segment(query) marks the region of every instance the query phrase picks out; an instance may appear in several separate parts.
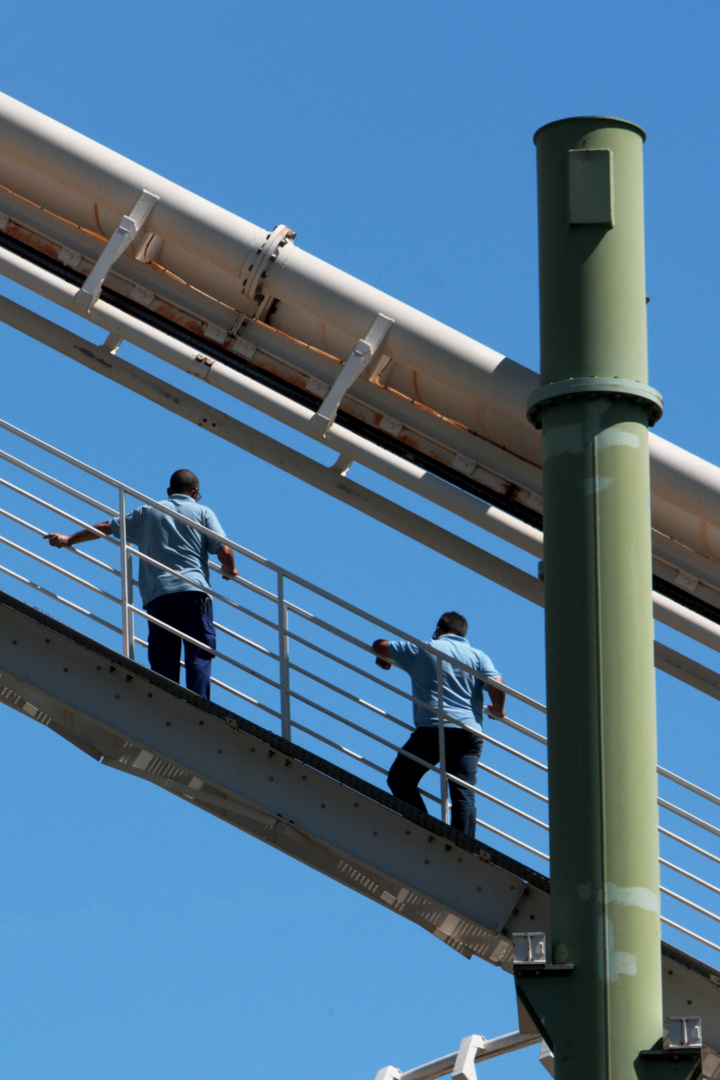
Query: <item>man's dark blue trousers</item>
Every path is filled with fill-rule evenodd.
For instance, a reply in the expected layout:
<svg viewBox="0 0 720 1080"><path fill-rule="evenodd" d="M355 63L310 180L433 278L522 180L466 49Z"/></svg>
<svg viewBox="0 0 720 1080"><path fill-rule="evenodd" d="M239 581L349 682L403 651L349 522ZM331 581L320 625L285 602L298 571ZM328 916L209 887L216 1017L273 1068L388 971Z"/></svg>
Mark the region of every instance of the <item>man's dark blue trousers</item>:
<svg viewBox="0 0 720 1080"><path fill-rule="evenodd" d="M164 594L152 600L146 607L149 614L202 643L206 648L202 648L185 641L186 684L188 688L206 699L210 698L210 674L212 655L216 642L211 598L202 591L188 590ZM182 638L148 621L148 661L152 670L176 682L180 682L180 661Z"/></svg>
<svg viewBox="0 0 720 1080"><path fill-rule="evenodd" d="M414 761L400 752L388 772L388 786L395 796L417 809L427 813L427 809L418 789L418 784L430 766L438 764L440 759L439 730L437 726L417 727L402 749L428 764L422 764ZM483 742L482 735L465 729L448 726L445 730L445 756L447 772L465 783L474 785ZM451 826L474 838L476 826L475 792L449 779L448 783L451 801Z"/></svg>

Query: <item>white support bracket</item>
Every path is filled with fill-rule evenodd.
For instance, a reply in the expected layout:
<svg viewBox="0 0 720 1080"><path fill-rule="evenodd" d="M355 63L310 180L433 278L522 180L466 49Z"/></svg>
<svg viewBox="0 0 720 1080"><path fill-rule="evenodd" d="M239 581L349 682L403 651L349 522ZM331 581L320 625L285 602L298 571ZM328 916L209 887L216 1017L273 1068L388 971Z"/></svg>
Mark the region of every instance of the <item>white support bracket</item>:
<svg viewBox="0 0 720 1080"><path fill-rule="evenodd" d="M471 1035L463 1038L451 1075L451 1080L477 1080L477 1075L475 1067L475 1059L477 1051L485 1048L487 1041L482 1035Z"/></svg>
<svg viewBox="0 0 720 1080"><path fill-rule="evenodd" d="M402 1074L399 1069L392 1067L383 1067L377 1074L375 1080L401 1080Z"/></svg>
<svg viewBox="0 0 720 1080"><path fill-rule="evenodd" d="M99 296L104 281L111 268L138 235L160 197L144 189L129 215L124 215L105 246L95 265L76 295L74 301L75 309L84 313L88 313Z"/></svg>
<svg viewBox="0 0 720 1080"><path fill-rule="evenodd" d="M324 438L335 419L339 407L345 394L362 372L374 358L394 320L379 312L368 334L356 343L351 353L317 411L310 421L309 428L311 434Z"/></svg>

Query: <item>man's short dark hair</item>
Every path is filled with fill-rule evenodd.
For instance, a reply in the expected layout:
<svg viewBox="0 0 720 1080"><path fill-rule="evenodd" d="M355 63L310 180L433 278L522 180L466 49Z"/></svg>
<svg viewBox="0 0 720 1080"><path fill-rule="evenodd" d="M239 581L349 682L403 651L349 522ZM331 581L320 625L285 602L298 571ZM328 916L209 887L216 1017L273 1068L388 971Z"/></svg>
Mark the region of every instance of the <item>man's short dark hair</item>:
<svg viewBox="0 0 720 1080"><path fill-rule="evenodd" d="M443 614L438 621L437 628L440 635L451 634L462 637L466 637L468 629L468 622L463 616L456 612L452 611Z"/></svg>
<svg viewBox="0 0 720 1080"><path fill-rule="evenodd" d="M200 487L198 478L191 470L185 469L181 469L174 472L170 478L169 489L170 493L175 494L188 494L193 490Z"/></svg>

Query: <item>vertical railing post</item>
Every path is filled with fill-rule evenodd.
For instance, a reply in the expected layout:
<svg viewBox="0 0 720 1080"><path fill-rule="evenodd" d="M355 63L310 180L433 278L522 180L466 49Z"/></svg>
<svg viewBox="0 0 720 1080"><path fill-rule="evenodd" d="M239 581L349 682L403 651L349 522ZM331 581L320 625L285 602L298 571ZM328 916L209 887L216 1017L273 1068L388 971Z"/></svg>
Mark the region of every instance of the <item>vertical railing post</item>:
<svg viewBox="0 0 720 1080"><path fill-rule="evenodd" d="M438 697L438 729L440 774L442 819L445 824L450 824L450 814L444 733L444 702L442 657L436 656Z"/></svg>
<svg viewBox="0 0 720 1080"><path fill-rule="evenodd" d="M282 736L291 741L290 679L289 658L288 613L284 595L284 575L278 570L277 579L278 621L279 643L281 726Z"/></svg>
<svg viewBox="0 0 720 1080"><path fill-rule="evenodd" d="M121 552L121 586L123 655L134 660L134 616L130 606L133 600L132 556L127 544L125 491L120 487L119 492L119 517Z"/></svg>

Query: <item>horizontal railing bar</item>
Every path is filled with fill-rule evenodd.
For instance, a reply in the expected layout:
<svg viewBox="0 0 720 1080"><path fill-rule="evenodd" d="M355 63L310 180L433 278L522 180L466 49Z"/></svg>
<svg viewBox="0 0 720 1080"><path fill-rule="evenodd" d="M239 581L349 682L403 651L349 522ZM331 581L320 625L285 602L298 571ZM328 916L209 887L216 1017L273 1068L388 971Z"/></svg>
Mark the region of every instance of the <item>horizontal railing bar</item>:
<svg viewBox="0 0 720 1080"><path fill-rule="evenodd" d="M95 615L88 610L61 596L0 564L0 571L26 586L66 606L72 610L89 618L93 621L118 634L123 633L118 627Z"/></svg>
<svg viewBox="0 0 720 1080"><path fill-rule="evenodd" d="M477 766L483 771L539 800L546 804L549 802L548 797L526 785L487 765L480 759Z"/></svg>
<svg viewBox="0 0 720 1080"><path fill-rule="evenodd" d="M73 546L72 550L75 554L101 569L109 572L116 577L122 577L121 572L110 565ZM43 529L27 521L12 514L7 510L0 508L0 514L16 523L21 525L31 532L43 538L47 535ZM53 569L60 569L56 563L51 563ZM0 484L8 485L0 477ZM133 579L133 585L137 586L138 582ZM83 524L80 519L76 519L78 524ZM120 546L118 540L113 542L119 547ZM104 534L97 533L99 538ZM39 503L42 500L34 500Z"/></svg>
<svg viewBox="0 0 720 1080"><path fill-rule="evenodd" d="M360 667L311 641L294 631L288 630L287 634L288 638L306 647L345 668L385 689L389 689L404 697L408 700L413 700L406 692L388 683L386 679L377 676L371 671Z"/></svg>
<svg viewBox="0 0 720 1080"><path fill-rule="evenodd" d="M716 836L720 837L720 828L714 826L693 814L662 799L658 799L658 805L663 808L709 832Z"/></svg>
<svg viewBox="0 0 720 1080"><path fill-rule="evenodd" d="M281 719L281 714L276 710L260 701L220 680L213 676L210 681L214 685L226 691L248 703L262 710L277 719Z"/></svg>
<svg viewBox="0 0 720 1080"><path fill-rule="evenodd" d="M295 721L293 721L293 727L316 739L324 744L332 747L387 777L387 771L362 755ZM523 841L476 817L476 823L486 830L531 853L544 860L549 862L549 856ZM422 796L432 802L439 804L440 800L436 795L421 789ZM406 755L416 760L413 755Z"/></svg>
<svg viewBox="0 0 720 1080"><path fill-rule="evenodd" d="M495 718L496 720L514 730L543 745L547 745L547 737L522 724L507 717Z"/></svg>
<svg viewBox="0 0 720 1080"><path fill-rule="evenodd" d="M367 708L386 719L391 720L407 730L415 730L407 724L376 706L329 682L316 674L294 664L290 664L290 668L348 699ZM485 764L480 759L479 767L486 772L545 803L549 802L548 797ZM368 730L347 720L330 710L323 710L326 714L351 726L357 731L367 735L371 734ZM294 691L291 696L297 697L312 706L310 699L302 698ZM466 725L462 725L467 730L475 730ZM313 703L316 708L318 703Z"/></svg>
<svg viewBox="0 0 720 1080"><path fill-rule="evenodd" d="M413 727L392 714L337 686L292 662L290 668L320 683L328 688L386 718L408 730L413 730ZM385 688L390 685L385 681L343 659L338 657L295 633L289 633L288 636L315 651L338 663L342 666L371 681ZM546 772L547 766L493 738L483 731L483 738L514 756ZM411 702L425 704L404 691L391 687L401 696ZM499 718L493 716L489 718L506 722L508 718ZM475 730L467 725L461 725L467 730Z"/></svg>
<svg viewBox="0 0 720 1080"><path fill-rule="evenodd" d="M663 827L659 827L659 833L675 841L714 862L720 865L720 857L695 844L687 839L671 832Z"/></svg>
<svg viewBox="0 0 720 1080"><path fill-rule="evenodd" d="M278 595L265 588L240 575L233 578L233 582L238 585L242 586L259 596L271 602L277 607L278 601ZM209 562L210 569L222 575L226 574L222 567L217 563ZM273 625L277 630L277 623L268 622L268 625Z"/></svg>
<svg viewBox="0 0 720 1080"><path fill-rule="evenodd" d="M220 630L235 640L259 652L263 655L277 662L279 661L279 656L264 646L249 639L215 620L213 624L217 630Z"/></svg>
<svg viewBox="0 0 720 1080"><path fill-rule="evenodd" d="M717 796L686 779L660 766L659 765L657 770L659 775L683 787L706 800L720 807L720 797Z"/></svg>
<svg viewBox="0 0 720 1080"><path fill-rule="evenodd" d="M407 758L419 764L427 766L428 770L439 775L438 767L430 765L425 761L402 748L394 745L380 736L365 729L351 721L307 698L295 691L291 691L291 697L301 701L310 707L338 721ZM480 788L466 782L448 772L448 778L459 785L473 791L477 794L486 799L529 822L547 830L548 826L528 813L512 806L504 801Z"/></svg>
<svg viewBox="0 0 720 1080"><path fill-rule="evenodd" d="M380 773L387 777L387 771L377 764L357 752L352 750L309 728L298 722L293 721L292 727L303 732L312 738L316 739L326 745L330 746L357 761Z"/></svg>
<svg viewBox="0 0 720 1080"><path fill-rule="evenodd" d="M505 832L499 828L488 823L479 818L476 818L476 825L494 834L531 853L547 862L551 861L549 855L516 837L511 834Z"/></svg>
<svg viewBox="0 0 720 1080"><path fill-rule="evenodd" d="M491 745L506 752L511 755L540 770L546 773L548 772L548 765L536 760L516 749L489 735L485 729L483 729L483 739ZM494 720L503 719L494 716L489 718Z"/></svg>
<svg viewBox="0 0 720 1080"><path fill-rule="evenodd" d="M200 641L155 617L145 610L138 608L134 605L128 603L128 610L151 622L185 641L209 653L214 657L225 661L234 667L262 681L276 689L280 689L280 684L267 676L255 671L224 653L216 649L209 649L207 644Z"/></svg>
<svg viewBox="0 0 720 1080"><path fill-rule="evenodd" d="M400 752L400 748L376 733L368 730L322 705L307 698L296 690L292 689L289 692L290 697L331 718L336 720L344 725L395 752ZM405 754L418 763L422 760L411 754ZM296 723L293 719L293 727Z"/></svg>
<svg viewBox="0 0 720 1080"><path fill-rule="evenodd" d="M493 795L484 789L470 784L466 781L447 772L448 779L453 781L457 785L472 791L489 801L497 805L536 826L546 831L549 831L549 826L541 820Z"/></svg>
<svg viewBox="0 0 720 1080"><path fill-rule="evenodd" d="M704 887L720 896L720 888L693 874L689 871L668 861L661 857L659 861L661 865L683 876Z"/></svg>
<svg viewBox="0 0 720 1080"><path fill-rule="evenodd" d="M720 916L697 904L685 897L661 885L659 892L679 902L697 912L707 917L713 921L720 923Z"/></svg>
<svg viewBox="0 0 720 1080"><path fill-rule="evenodd" d="M116 597L91 583L50 561L0 535L0 543L24 555L32 560L86 588L90 591L118 605L122 602Z"/></svg>
<svg viewBox="0 0 720 1080"><path fill-rule="evenodd" d="M534 1032L527 1034L519 1032L514 1032L507 1035L497 1037L486 1041L484 1047L476 1053L475 1060L478 1064L482 1062L527 1046L534 1045L542 1041L541 1036ZM457 1050L454 1053L413 1068L400 1074L399 1080L436 1080L452 1072L457 1056Z"/></svg>
<svg viewBox="0 0 720 1080"><path fill-rule="evenodd" d="M390 713L373 704L330 682L318 675L292 662L288 666L290 670L294 671L329 689L347 699L366 708L385 719L389 720L408 731L413 730L413 726L401 720Z"/></svg>
<svg viewBox="0 0 720 1080"><path fill-rule="evenodd" d="M0 484L19 494L45 509L52 511L54 515L63 517L82 527L95 531L93 526L89 526L84 520L75 516L40 498L32 493L13 484L1 477ZM74 553L96 564L116 576L121 577L121 572L108 564L96 559L85 552L73 547ZM44 538L47 534L45 530L31 523L15 517L6 511L0 511L5 515L22 524L31 531ZM121 542L96 531L97 538L111 539L113 544L119 548Z"/></svg>
<svg viewBox="0 0 720 1080"><path fill-rule="evenodd" d="M693 939L719 952L720 952L720 945L717 944L699 935L666 917L661 916L662 923L675 929Z"/></svg>
<svg viewBox="0 0 720 1080"><path fill-rule="evenodd" d="M80 492L71 486L26 463L4 451L0 449L0 458L29 474L85 504L94 508L106 514L114 515L115 511L102 502ZM64 511L60 511L61 516L65 516ZM0 420L0 425L4 424Z"/></svg>
<svg viewBox="0 0 720 1080"><path fill-rule="evenodd" d="M508 684L482 677L471 667L453 658L449 658L445 653L407 634L403 635L398 631L403 640L415 644L429 654L440 658L447 663L477 679L487 686L496 688L542 712L546 713L546 707L540 703L516 690ZM287 606L289 610L373 656L372 647L359 639L343 631L322 619L288 602Z"/></svg>

